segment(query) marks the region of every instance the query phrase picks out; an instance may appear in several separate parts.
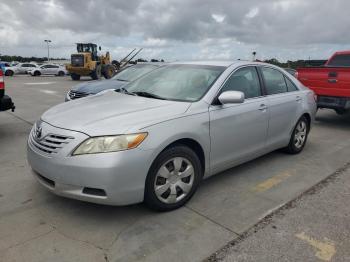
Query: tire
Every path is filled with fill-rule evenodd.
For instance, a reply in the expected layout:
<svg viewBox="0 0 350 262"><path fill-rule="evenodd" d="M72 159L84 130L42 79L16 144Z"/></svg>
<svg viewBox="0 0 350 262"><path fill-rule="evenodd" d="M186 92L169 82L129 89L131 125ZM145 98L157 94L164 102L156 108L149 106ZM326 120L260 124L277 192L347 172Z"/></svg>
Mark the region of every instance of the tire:
<svg viewBox="0 0 350 262"><path fill-rule="evenodd" d="M66 74L62 71L59 71L58 74L58 76L62 77L63 76Z"/></svg>
<svg viewBox="0 0 350 262"><path fill-rule="evenodd" d="M186 146L178 145L167 149L160 153L153 163L148 173L145 186L144 203L151 209L159 211L168 211L176 209L184 205L193 195L197 189L203 174L202 167L199 159L195 152ZM181 173L184 177L180 177ZM158 191L157 193L156 187L158 187Z"/></svg>
<svg viewBox="0 0 350 262"><path fill-rule="evenodd" d="M13 76L14 75L14 71L10 70L6 70L5 72L5 76Z"/></svg>
<svg viewBox="0 0 350 262"><path fill-rule="evenodd" d="M71 75L71 79L75 81L81 80L80 79L80 75L73 73Z"/></svg>
<svg viewBox="0 0 350 262"><path fill-rule="evenodd" d="M34 76L40 76L41 74L39 71L35 71L33 75Z"/></svg>
<svg viewBox="0 0 350 262"><path fill-rule="evenodd" d="M301 152L305 146L308 136L310 128L310 125L308 119L304 116L302 116L298 121L294 128L294 129L291 136L290 141L288 145L284 150L286 152L290 154L297 154Z"/></svg>
<svg viewBox="0 0 350 262"><path fill-rule="evenodd" d="M101 65L97 65L95 69L90 75L93 80L99 80L101 77Z"/></svg>
<svg viewBox="0 0 350 262"><path fill-rule="evenodd" d="M112 78L115 72L115 69L113 65L105 65L103 69L103 75L105 79L108 79Z"/></svg>
<svg viewBox="0 0 350 262"><path fill-rule="evenodd" d="M343 115L347 112L346 109L335 109L335 112L339 115Z"/></svg>

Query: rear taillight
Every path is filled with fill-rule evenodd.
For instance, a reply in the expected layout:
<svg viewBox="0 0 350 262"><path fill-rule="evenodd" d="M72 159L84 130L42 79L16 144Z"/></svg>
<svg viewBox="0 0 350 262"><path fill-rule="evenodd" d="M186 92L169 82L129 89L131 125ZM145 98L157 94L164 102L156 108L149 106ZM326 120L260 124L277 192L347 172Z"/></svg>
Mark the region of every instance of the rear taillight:
<svg viewBox="0 0 350 262"><path fill-rule="evenodd" d="M296 71L294 75L295 77L296 78L298 79L299 73L297 72Z"/></svg>
<svg viewBox="0 0 350 262"><path fill-rule="evenodd" d="M5 88L4 82L4 78L2 70L0 68L0 90Z"/></svg>

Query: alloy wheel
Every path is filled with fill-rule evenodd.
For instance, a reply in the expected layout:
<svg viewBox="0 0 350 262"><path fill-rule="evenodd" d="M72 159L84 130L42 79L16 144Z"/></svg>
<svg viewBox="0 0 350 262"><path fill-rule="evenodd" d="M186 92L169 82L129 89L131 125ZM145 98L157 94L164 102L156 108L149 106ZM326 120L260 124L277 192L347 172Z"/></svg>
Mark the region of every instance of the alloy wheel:
<svg viewBox="0 0 350 262"><path fill-rule="evenodd" d="M306 140L307 134L307 125L304 121L300 121L297 126L295 132L294 139L294 143L295 147L299 149L300 148L303 146Z"/></svg>

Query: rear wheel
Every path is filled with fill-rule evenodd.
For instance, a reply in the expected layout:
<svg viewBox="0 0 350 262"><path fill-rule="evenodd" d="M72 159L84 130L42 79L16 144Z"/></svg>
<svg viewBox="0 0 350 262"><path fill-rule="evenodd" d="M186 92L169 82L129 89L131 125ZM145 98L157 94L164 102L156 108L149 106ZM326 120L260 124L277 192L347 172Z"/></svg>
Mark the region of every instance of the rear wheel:
<svg viewBox="0 0 350 262"><path fill-rule="evenodd" d="M105 79L108 79L112 78L115 72L115 69L113 65L105 65L103 69L103 75Z"/></svg>
<svg viewBox="0 0 350 262"><path fill-rule="evenodd" d="M36 76L40 76L42 74L38 71L35 71L33 75Z"/></svg>
<svg viewBox="0 0 350 262"><path fill-rule="evenodd" d="M64 76L66 74L62 71L59 71L58 74L58 76Z"/></svg>
<svg viewBox="0 0 350 262"><path fill-rule="evenodd" d="M13 76L14 74L15 73L11 70L6 70L5 72L5 76Z"/></svg>
<svg viewBox="0 0 350 262"><path fill-rule="evenodd" d="M92 75L90 75L93 80L97 80L101 78L101 65L97 65L95 69L91 74Z"/></svg>
<svg viewBox="0 0 350 262"><path fill-rule="evenodd" d="M178 145L165 150L155 160L150 169L146 180L144 201L148 207L155 210L162 211L169 211L181 207L192 197L196 190L202 177L202 169L200 161L197 155L189 147Z"/></svg>
<svg viewBox="0 0 350 262"><path fill-rule="evenodd" d="M76 81L79 80L80 80L80 75L73 73L71 75L72 80Z"/></svg>
<svg viewBox="0 0 350 262"><path fill-rule="evenodd" d="M309 129L309 122L305 116L302 116L298 121L295 127L291 136L289 144L285 149L286 152L292 154L296 154L300 153L303 149L306 143L308 137Z"/></svg>

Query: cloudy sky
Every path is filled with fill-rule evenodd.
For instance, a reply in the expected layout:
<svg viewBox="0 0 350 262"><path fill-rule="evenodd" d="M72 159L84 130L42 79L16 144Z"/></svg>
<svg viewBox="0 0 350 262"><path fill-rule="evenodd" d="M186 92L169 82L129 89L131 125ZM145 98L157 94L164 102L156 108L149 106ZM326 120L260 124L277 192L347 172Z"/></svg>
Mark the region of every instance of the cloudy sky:
<svg viewBox="0 0 350 262"><path fill-rule="evenodd" d="M282 61L300 59L319 59L326 58L335 50L350 49L350 15L349 17L350 1L345 0L187 0L44 0L0 0L0 54L31 56L46 56L47 51L44 39L52 40L51 54L55 57L68 57L75 48L75 42L94 42L102 46L102 50L111 52L113 59L119 59L134 47L145 48L140 56L147 59L154 58L163 58L168 61L181 60L225 59L250 59L252 51L257 51L259 59L274 58Z"/></svg>

